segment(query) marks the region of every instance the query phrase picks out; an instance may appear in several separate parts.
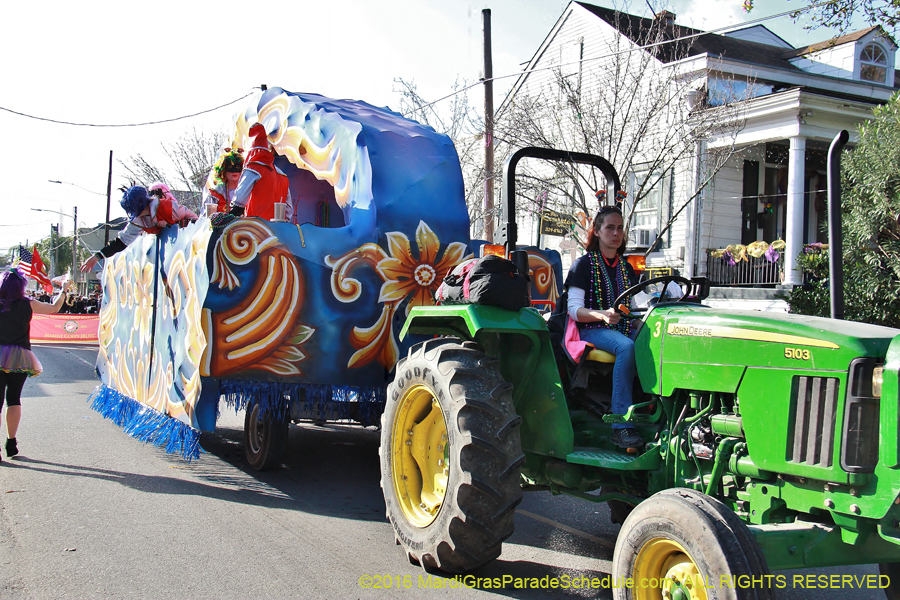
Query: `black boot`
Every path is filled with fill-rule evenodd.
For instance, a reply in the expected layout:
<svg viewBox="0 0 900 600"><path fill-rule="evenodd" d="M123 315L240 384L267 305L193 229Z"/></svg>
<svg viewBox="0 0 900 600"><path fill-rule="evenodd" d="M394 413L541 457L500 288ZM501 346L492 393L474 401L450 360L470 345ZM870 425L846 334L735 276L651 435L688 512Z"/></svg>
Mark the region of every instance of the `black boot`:
<svg viewBox="0 0 900 600"><path fill-rule="evenodd" d="M644 442L639 433L633 427L623 428L615 429L613 433L613 443L620 448L624 449L629 453L635 453L644 447Z"/></svg>
<svg viewBox="0 0 900 600"><path fill-rule="evenodd" d="M7 455L8 457L12 457L18 454L18 450L17 445L16 438L11 438L7 440L5 447Z"/></svg>

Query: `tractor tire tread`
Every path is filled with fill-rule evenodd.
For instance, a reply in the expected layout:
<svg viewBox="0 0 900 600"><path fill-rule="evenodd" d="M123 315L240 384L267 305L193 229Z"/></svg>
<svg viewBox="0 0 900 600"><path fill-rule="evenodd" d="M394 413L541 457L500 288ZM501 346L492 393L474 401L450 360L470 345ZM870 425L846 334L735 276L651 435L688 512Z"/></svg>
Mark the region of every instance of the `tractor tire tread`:
<svg viewBox="0 0 900 600"><path fill-rule="evenodd" d="M464 343L452 338L436 338L414 346L409 350L407 360L396 369L394 382L389 386L387 405L382 419L381 484L384 493L388 518L408 555L419 561L424 569L438 569L450 573L462 573L480 567L500 555L502 544L514 531L514 509L523 498L518 473L525 459L519 437L520 418L513 409L511 387L501 378L498 361L486 357L475 344ZM433 398L439 398L450 441L448 485L444 501L433 522L424 527L414 527L401 510L393 481L391 437L395 419L410 381L419 389L423 386L434 389ZM429 376L416 378L414 372L424 373L427 368Z"/></svg>

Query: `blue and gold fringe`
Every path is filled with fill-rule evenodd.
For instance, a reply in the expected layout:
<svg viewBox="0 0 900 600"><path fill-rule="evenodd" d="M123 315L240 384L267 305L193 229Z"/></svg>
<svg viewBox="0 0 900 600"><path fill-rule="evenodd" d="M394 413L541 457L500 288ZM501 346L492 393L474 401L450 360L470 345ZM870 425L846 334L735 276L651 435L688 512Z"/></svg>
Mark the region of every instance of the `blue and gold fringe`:
<svg viewBox="0 0 900 600"><path fill-rule="evenodd" d="M385 405L385 387L372 387L334 386L325 384L230 380L219 380L219 393L229 408L238 411L259 403L261 418L272 416L277 420L283 420L289 417L320 419L325 421L342 420L354 420L366 425L378 424ZM296 412L292 415L291 405L296 406Z"/></svg>
<svg viewBox="0 0 900 600"><path fill-rule="evenodd" d="M180 421L120 393L104 384L100 384L88 399L92 409L122 428L129 435L145 443L149 443L164 449L169 453L180 453L185 460L190 461L199 457L201 450L199 443L199 432Z"/></svg>

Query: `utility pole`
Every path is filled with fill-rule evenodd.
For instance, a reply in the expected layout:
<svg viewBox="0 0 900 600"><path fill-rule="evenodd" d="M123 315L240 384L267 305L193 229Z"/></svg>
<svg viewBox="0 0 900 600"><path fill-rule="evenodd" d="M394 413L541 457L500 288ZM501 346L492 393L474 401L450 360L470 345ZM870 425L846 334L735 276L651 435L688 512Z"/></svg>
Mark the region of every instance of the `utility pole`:
<svg viewBox="0 0 900 600"><path fill-rule="evenodd" d="M73 236L72 259L73 282L78 283L78 275L79 271L77 261L77 244L78 240L77 221L77 206L75 206L73 214Z"/></svg>
<svg viewBox="0 0 900 600"><path fill-rule="evenodd" d="M57 253L58 253L57 243L58 237L58 226L54 224L51 224L50 239L50 246L51 250L50 257L50 277L52 278L57 275L56 271L58 263Z"/></svg>
<svg viewBox="0 0 900 600"><path fill-rule="evenodd" d="M483 9L482 14L483 18L484 60L485 122L485 186L484 215L483 219L485 239L489 244L493 243L494 231L494 221L493 172L494 168L493 141L494 123L492 58L491 35L491 9Z"/></svg>
<svg viewBox="0 0 900 600"><path fill-rule="evenodd" d="M104 230L105 228L105 245L109 245L110 229L110 214L111 192L112 167L113 165L113 151L110 149L109 158L109 167L108 178L107 193L106 216Z"/></svg>

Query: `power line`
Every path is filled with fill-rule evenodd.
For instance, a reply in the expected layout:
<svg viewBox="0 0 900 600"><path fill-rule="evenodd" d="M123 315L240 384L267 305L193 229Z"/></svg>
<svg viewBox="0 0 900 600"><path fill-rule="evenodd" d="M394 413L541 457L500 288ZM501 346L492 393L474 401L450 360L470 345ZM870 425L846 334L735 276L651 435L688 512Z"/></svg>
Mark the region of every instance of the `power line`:
<svg viewBox="0 0 900 600"><path fill-rule="evenodd" d="M79 123L59 120L35 116L20 112L0 106L0 110L20 116L36 120L58 124L74 126L106 128L137 127L169 123L187 119L212 112L231 105L241 101L255 93L251 91L241 97L221 105L205 110L188 115L174 118L148 122L125 124L107 124Z"/></svg>

